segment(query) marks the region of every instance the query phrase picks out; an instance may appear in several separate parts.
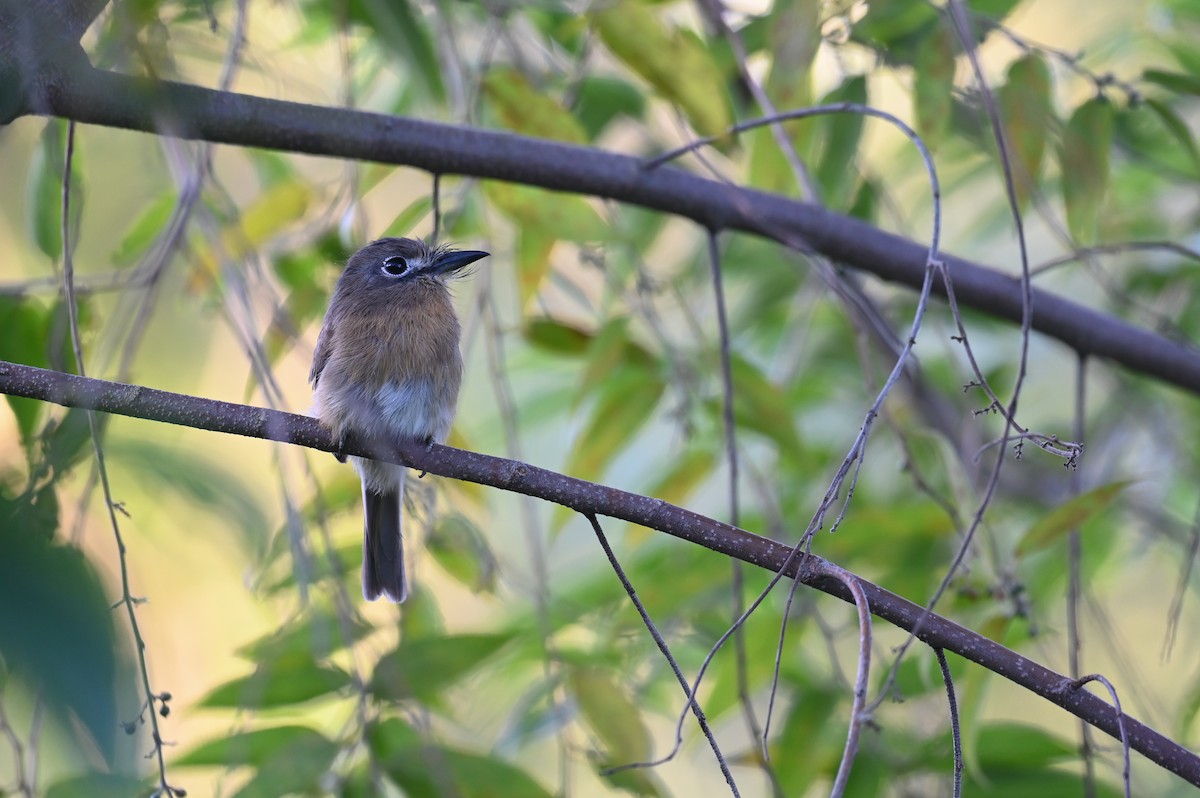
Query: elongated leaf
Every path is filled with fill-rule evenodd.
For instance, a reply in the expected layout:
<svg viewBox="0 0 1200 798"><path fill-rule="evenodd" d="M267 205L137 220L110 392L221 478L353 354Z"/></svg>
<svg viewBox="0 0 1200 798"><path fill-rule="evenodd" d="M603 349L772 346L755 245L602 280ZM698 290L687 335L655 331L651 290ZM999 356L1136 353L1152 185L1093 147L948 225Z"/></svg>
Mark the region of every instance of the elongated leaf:
<svg viewBox="0 0 1200 798"><path fill-rule="evenodd" d="M822 117L815 122L819 127L820 152L816 157L816 174L826 204L840 208L846 207L859 179L859 170L855 166L862 137L864 117L856 113L838 113ZM867 104L867 84L864 76L854 76L821 98L820 104L847 102Z"/></svg>
<svg viewBox="0 0 1200 798"><path fill-rule="evenodd" d="M72 777L56 783L46 790L44 798L125 798L150 794L155 785L145 780L139 780L126 775L102 773L90 773L86 775Z"/></svg>
<svg viewBox="0 0 1200 798"><path fill-rule="evenodd" d="M370 686L371 691L379 696L393 700L416 699L427 702L435 702L445 688L454 684L500 651L512 638L509 634L465 635L411 639L405 638L395 650L382 658L376 666Z"/></svg>
<svg viewBox="0 0 1200 798"><path fill-rule="evenodd" d="M533 778L515 766L497 757L481 755L439 745L425 740L404 722L393 718L371 726L367 733L368 745L387 776L399 786L409 798L441 798L450 794L464 798L498 798L502 796L519 796L530 798L551 798L551 794Z"/></svg>
<svg viewBox="0 0 1200 798"><path fill-rule="evenodd" d="M1099 216L1108 187L1109 171L1109 155L1112 143L1114 126L1114 108L1104 97L1096 97L1085 102L1073 113L1064 132L1061 155L1062 185L1069 231L1077 244L1087 245L1096 242Z"/></svg>
<svg viewBox="0 0 1200 798"><path fill-rule="evenodd" d="M627 81L607 76L585 76L578 86L575 113L589 140L594 140L616 117L625 116L635 119L641 119L645 112L645 97L642 91Z"/></svg>
<svg viewBox="0 0 1200 798"><path fill-rule="evenodd" d="M318 665L305 656L283 658L260 666L253 674L226 682L213 690L200 702L200 706L212 708L254 708L259 709L300 704L338 692L350 684L349 676L339 669Z"/></svg>
<svg viewBox="0 0 1200 798"><path fill-rule="evenodd" d="M312 189L306 184L297 179L279 183L268 189L241 212L240 217L226 226L221 233L222 251L229 258L237 260L265 244L303 216L312 198ZM218 254L212 247L204 246L197 251L197 266L192 276L192 289L205 287L218 273Z"/></svg>
<svg viewBox="0 0 1200 798"><path fill-rule="evenodd" d="M147 250L166 225L177 202L177 195L173 192L165 192L146 205L123 236L112 256L113 263L118 266L129 266L135 263Z"/></svg>
<svg viewBox="0 0 1200 798"><path fill-rule="evenodd" d="M653 86L662 96L679 106L700 135L717 135L727 130L731 122L731 115L724 87L724 78L706 47L691 32L665 27L654 8L638 0L620 0L601 6L591 17L595 29L608 49L627 66Z"/></svg>
<svg viewBox="0 0 1200 798"><path fill-rule="evenodd" d="M649 733L643 723L640 710L608 672L595 668L584 667L572 669L568 682L571 694L579 706L582 715L605 747L605 760L607 765L620 765L649 759L651 745Z"/></svg>
<svg viewBox="0 0 1200 798"><path fill-rule="evenodd" d="M500 68L489 71L482 81L483 94L506 128L525 135L577 144L586 144L587 135L578 120L561 105L544 92L533 87L520 72L512 68Z"/></svg>
<svg viewBox="0 0 1200 798"><path fill-rule="evenodd" d="M1180 114L1170 105L1160 100L1153 98L1149 98L1144 101L1146 106L1158 116L1169 133L1184 149L1191 158L1195 172L1200 174L1200 150L1188 124Z"/></svg>
<svg viewBox="0 0 1200 798"><path fill-rule="evenodd" d="M1105 510L1125 488L1132 484L1132 480L1123 480L1099 487L1069 500L1041 518L1028 530L1017 545L1016 554L1022 556L1044 549L1066 536L1071 531Z"/></svg>
<svg viewBox="0 0 1200 798"><path fill-rule="evenodd" d="M567 473L587 479L598 477L624 447L629 444L652 415L666 386L658 374L643 368L622 368L613 373L606 383L585 427L578 437L568 462Z"/></svg>
<svg viewBox="0 0 1200 798"><path fill-rule="evenodd" d="M1052 102L1050 72L1041 56L1034 52L1016 60L1009 68L1006 81L997 92L997 102L1013 169L1014 187L1020 209L1026 207L1039 178L1046 144L1054 114Z"/></svg>
<svg viewBox="0 0 1200 798"><path fill-rule="evenodd" d="M282 751L301 747L311 750L334 745L323 735L310 727L290 725L229 734L201 744L179 758L174 760L174 764L182 766L231 766L242 765L259 766Z"/></svg>
<svg viewBox="0 0 1200 798"><path fill-rule="evenodd" d="M945 26L939 26L917 51L914 67L914 113L917 131L930 151L935 152L949 130L953 105L953 92L956 64L956 56L953 36Z"/></svg>
<svg viewBox="0 0 1200 798"><path fill-rule="evenodd" d="M1156 69L1146 69L1142 76L1143 80L1153 83L1174 92L1196 96L1200 96L1200 76L1193 75Z"/></svg>
<svg viewBox="0 0 1200 798"><path fill-rule="evenodd" d="M482 190L489 200L524 232L537 233L552 239L556 238L579 242L599 241L607 238L607 226L596 211L582 197L496 181L484 181Z"/></svg>
<svg viewBox="0 0 1200 798"><path fill-rule="evenodd" d="M40 250L50 258L57 259L62 256L62 187L65 161L66 123L61 120L53 119L48 121L42 133L30 167L27 191L28 222L32 238ZM77 244L84 199L80 151L76 150L72 159L70 236Z"/></svg>

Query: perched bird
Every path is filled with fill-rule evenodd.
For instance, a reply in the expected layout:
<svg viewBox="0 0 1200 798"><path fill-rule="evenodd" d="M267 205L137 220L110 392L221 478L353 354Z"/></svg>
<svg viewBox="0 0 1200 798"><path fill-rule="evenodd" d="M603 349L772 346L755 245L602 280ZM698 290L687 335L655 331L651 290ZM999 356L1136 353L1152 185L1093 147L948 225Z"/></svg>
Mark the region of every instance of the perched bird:
<svg viewBox="0 0 1200 798"><path fill-rule="evenodd" d="M482 251L456 251L405 238L384 238L366 245L350 258L337 283L320 332L309 379L314 388L313 415L340 440L351 432L364 440L418 439L431 444L445 441L454 415L463 367L459 346L460 327L446 283L466 266L490 254ZM402 603L407 595L401 527L405 467L361 457L350 458L362 481L364 513L363 594L368 601L383 596Z"/></svg>

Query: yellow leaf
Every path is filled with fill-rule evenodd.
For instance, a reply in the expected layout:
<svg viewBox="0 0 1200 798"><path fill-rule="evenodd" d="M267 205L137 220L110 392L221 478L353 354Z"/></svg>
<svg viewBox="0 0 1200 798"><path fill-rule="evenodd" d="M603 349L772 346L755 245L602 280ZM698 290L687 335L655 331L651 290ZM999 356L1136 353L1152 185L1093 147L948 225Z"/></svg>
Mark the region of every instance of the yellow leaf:
<svg viewBox="0 0 1200 798"><path fill-rule="evenodd" d="M586 143L587 137L580 122L557 102L545 93L532 86L521 73L511 67L489 70L482 83L484 95L506 128L526 135L581 145Z"/></svg>
<svg viewBox="0 0 1200 798"><path fill-rule="evenodd" d="M731 119L724 78L706 46L690 31L664 27L654 9L637 0L621 0L592 14L592 21L600 37L611 52L631 69L649 82L664 97L680 107L696 130L703 135L720 135L730 127Z"/></svg>

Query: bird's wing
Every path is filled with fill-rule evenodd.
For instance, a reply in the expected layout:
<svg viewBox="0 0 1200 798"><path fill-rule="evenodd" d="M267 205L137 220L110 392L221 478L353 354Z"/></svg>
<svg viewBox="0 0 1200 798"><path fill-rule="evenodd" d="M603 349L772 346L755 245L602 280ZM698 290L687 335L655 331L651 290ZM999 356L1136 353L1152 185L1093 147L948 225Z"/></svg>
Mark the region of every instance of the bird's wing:
<svg viewBox="0 0 1200 798"><path fill-rule="evenodd" d="M309 378L309 382L315 387L318 383L320 376L332 353L334 333L334 325L332 319L332 313L328 313L321 328L315 350Z"/></svg>

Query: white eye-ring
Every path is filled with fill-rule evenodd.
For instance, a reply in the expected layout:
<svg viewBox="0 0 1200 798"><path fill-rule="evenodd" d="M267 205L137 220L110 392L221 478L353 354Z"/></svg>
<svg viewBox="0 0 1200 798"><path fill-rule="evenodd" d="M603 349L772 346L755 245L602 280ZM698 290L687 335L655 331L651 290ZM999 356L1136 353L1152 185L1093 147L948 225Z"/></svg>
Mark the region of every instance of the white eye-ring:
<svg viewBox="0 0 1200 798"><path fill-rule="evenodd" d="M400 277L407 273L409 269L409 265L406 259L401 256L390 256L384 259L381 269L384 274L393 277Z"/></svg>

